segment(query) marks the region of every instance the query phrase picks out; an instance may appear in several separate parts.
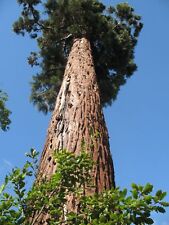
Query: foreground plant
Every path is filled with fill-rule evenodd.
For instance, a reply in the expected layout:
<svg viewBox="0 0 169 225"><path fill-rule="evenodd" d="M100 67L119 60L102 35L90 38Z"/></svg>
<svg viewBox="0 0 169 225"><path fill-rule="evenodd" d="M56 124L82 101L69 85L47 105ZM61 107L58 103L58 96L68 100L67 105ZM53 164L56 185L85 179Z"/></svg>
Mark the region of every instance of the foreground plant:
<svg viewBox="0 0 169 225"><path fill-rule="evenodd" d="M127 189L121 190L118 188L103 192L103 193L90 196L85 193L86 188L92 188L92 182L91 184L92 163L91 158L83 150L80 155L76 156L73 154L64 150L56 153L54 157L57 163L57 169L50 179L44 180L38 183L37 181L30 189L30 177L36 176L37 160L38 153L33 148L27 156L32 160L26 162L22 169L16 168L7 176L6 176L4 184L0 187L0 225L15 225L24 224L28 225L43 224L43 218L40 222L40 215L47 215L46 222L50 225L60 224L75 225L95 225L99 224L116 225L126 225L135 224L139 225L148 224L153 224L153 220L151 217L151 212L164 213L169 204L163 200L167 193L160 190L155 193L156 194L152 196L153 186L149 183L144 186L133 184L129 195ZM67 211L66 206L71 195L77 200L73 211Z"/></svg>

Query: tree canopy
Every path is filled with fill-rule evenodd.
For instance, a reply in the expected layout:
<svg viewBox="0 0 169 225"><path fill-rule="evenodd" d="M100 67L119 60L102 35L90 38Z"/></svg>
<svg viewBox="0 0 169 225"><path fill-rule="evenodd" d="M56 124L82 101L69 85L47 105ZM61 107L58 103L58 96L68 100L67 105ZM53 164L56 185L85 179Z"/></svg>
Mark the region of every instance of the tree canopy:
<svg viewBox="0 0 169 225"><path fill-rule="evenodd" d="M53 110L55 101L63 78L64 70L69 52L73 42L77 38L85 37L90 40L96 73L99 86L102 105L105 106L112 103L112 100L115 100L120 89L120 86L125 84L128 78L133 74L137 67L134 61L134 49L136 45L139 34L142 28L141 17L135 14L134 9L126 3L119 4L115 7L111 6L107 7L98 0L17 0L22 7L21 17L14 23L13 28L16 33L23 35L28 32L31 38L36 39L39 47L39 52L32 52L28 60L30 66L40 66L40 72L33 76L32 86L31 101L37 106L40 111L46 112Z"/></svg>

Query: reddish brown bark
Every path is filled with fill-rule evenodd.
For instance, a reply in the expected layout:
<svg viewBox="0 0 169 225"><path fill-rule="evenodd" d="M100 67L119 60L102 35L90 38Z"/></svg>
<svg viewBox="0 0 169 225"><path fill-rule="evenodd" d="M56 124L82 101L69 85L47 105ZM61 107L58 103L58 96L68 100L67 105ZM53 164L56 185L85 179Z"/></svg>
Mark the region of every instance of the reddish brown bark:
<svg viewBox="0 0 169 225"><path fill-rule="evenodd" d="M75 40L70 53L65 71L62 85L56 101L56 104L49 127L45 146L41 158L39 169L39 175L50 177L55 172L56 166L52 158L53 150L66 149L76 154L80 154L82 141L84 140L86 145L87 151L91 153L96 164L93 170L93 178L94 188L85 190L89 193L99 193L105 189L109 189L115 186L113 164L110 152L107 128L106 127L101 105L99 91L91 51L90 42L85 38ZM99 134L96 138L92 139L90 134Z"/></svg>

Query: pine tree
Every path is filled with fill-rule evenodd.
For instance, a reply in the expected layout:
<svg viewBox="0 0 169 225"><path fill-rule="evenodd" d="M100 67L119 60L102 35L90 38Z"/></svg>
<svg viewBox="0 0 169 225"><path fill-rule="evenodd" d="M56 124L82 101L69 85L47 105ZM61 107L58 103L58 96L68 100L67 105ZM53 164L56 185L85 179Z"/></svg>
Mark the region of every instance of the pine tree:
<svg viewBox="0 0 169 225"><path fill-rule="evenodd" d="M142 27L141 18L134 13L134 9L126 3L119 4L115 7L107 7L98 0L48 0L44 1L36 0L18 0L18 3L23 6L21 16L14 25L14 31L18 34L25 35L26 32L30 34L31 38L36 39L39 47L39 52L32 52L28 60L30 66L39 66L42 71L33 77L31 99L33 103L37 106L39 110L44 112L53 111L52 118L49 127L46 143L41 158L38 175L38 180L44 177L49 177L56 171L56 166L53 160L53 151L66 148L78 155L83 147L91 154L95 162L93 170L93 187L86 187L84 194L97 193L115 186L113 164L110 151L107 131L102 111L102 107L111 104L116 98L121 86L125 84L128 78L133 74L137 67L134 61L134 49L137 43L138 36ZM49 215L41 215L39 219L44 225ZM76 208L76 204L71 197L70 203L66 208Z"/></svg>

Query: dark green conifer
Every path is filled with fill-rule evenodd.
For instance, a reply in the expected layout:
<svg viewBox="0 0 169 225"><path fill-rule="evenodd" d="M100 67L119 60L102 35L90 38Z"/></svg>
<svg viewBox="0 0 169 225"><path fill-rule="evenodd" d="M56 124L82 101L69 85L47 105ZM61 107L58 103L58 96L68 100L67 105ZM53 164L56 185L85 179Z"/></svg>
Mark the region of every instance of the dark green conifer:
<svg viewBox="0 0 169 225"><path fill-rule="evenodd" d="M137 67L134 61L134 49L137 43L138 36L142 27L141 18L134 13L134 9L126 3L119 4L115 7L107 7L98 0L23 0L17 0L22 7L22 12L20 18L15 23L13 27L15 32L23 35L28 32L31 37L37 40L39 48L39 52L32 52L28 60L30 66L40 66L40 72L33 77L32 86L31 100L41 111L46 112L53 110L56 97L61 85L67 59L72 43L75 38L87 37L90 41L94 60L95 69L100 90L101 100L103 106L111 104L116 98L121 86L125 84L128 78L133 74Z"/></svg>

